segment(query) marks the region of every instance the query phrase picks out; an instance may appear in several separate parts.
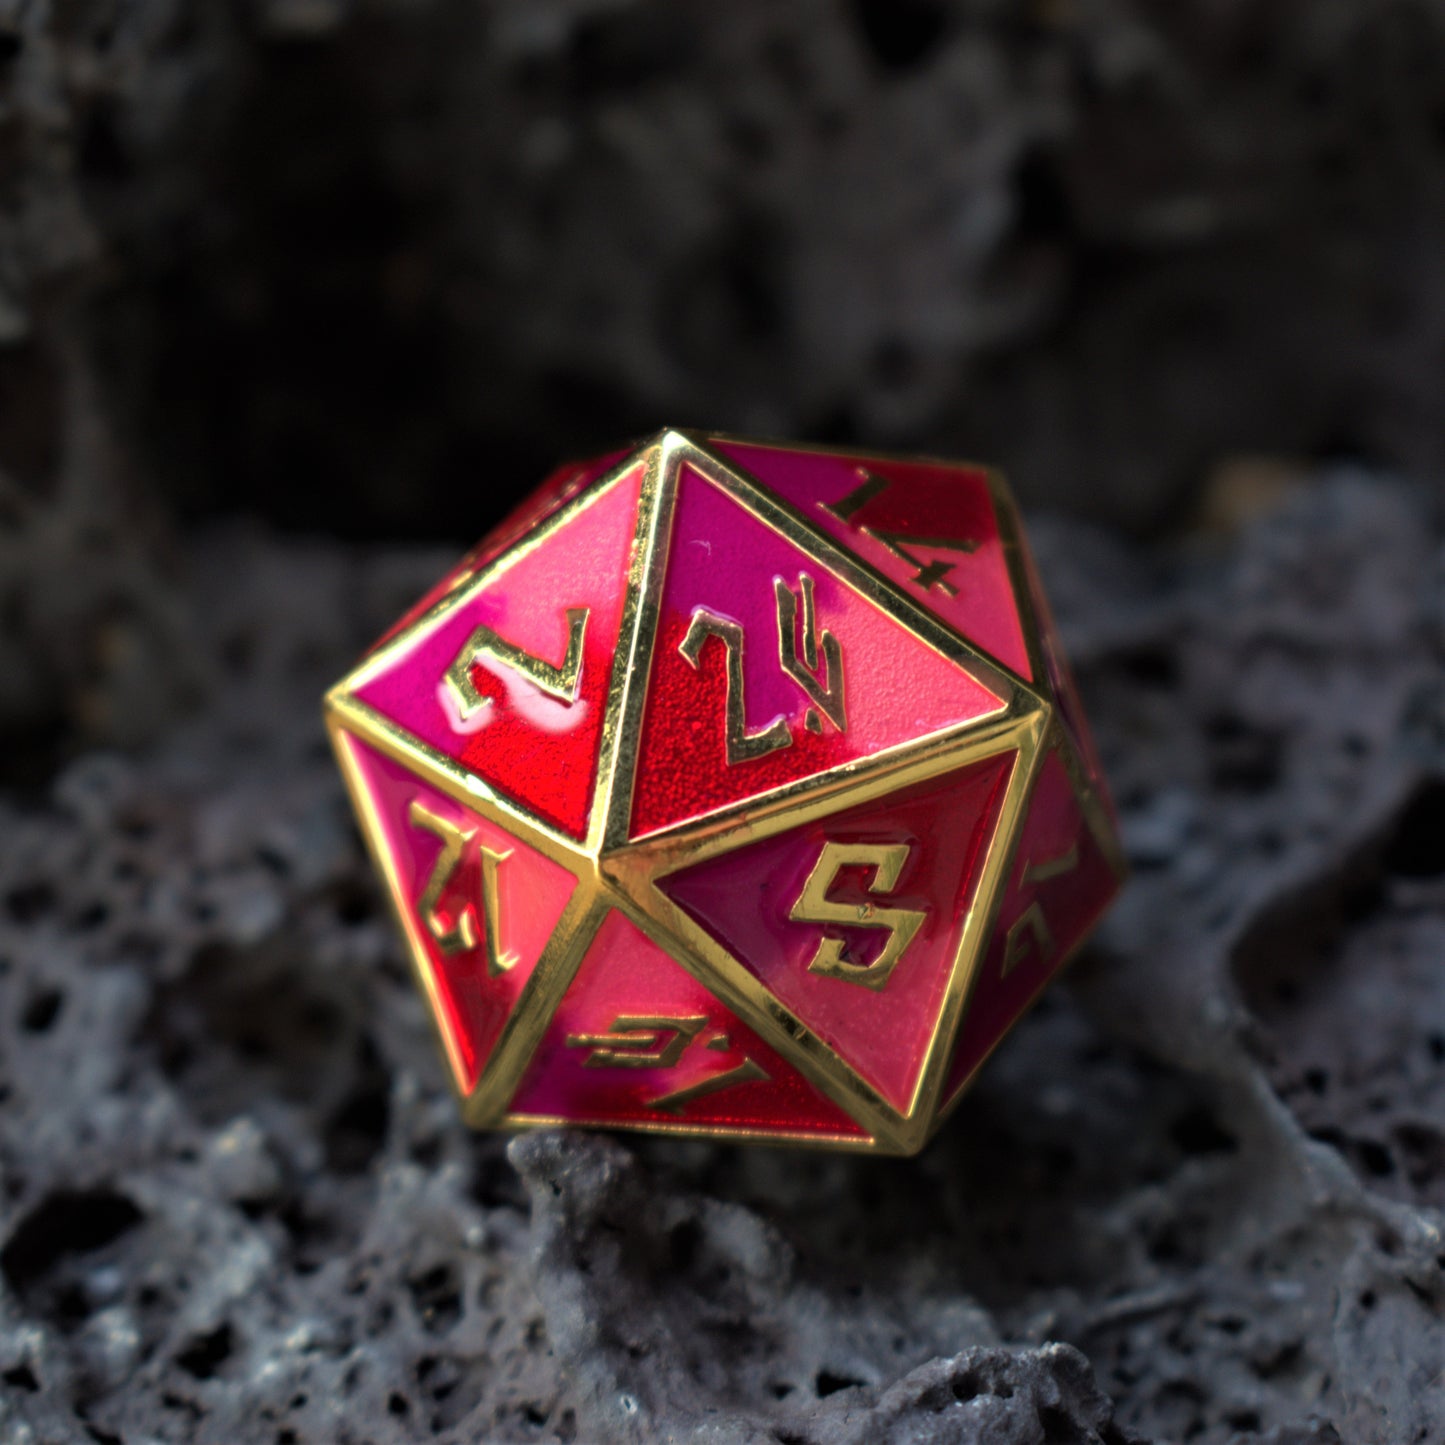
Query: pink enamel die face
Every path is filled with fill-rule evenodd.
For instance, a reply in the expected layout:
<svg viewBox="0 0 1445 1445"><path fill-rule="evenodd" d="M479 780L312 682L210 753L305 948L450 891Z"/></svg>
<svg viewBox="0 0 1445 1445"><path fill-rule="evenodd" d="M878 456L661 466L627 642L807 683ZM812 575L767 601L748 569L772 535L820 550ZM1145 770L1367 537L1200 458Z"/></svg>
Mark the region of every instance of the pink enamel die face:
<svg viewBox="0 0 1445 1445"><path fill-rule="evenodd" d="M419 602L327 697L329 727L360 823L386 886L466 1118L479 1126L591 1125L901 1153L916 1151L1014 1021L1085 937L1121 885L1122 861L1099 763L1011 502L997 479L977 467L860 456L666 431L634 449L562 468Z"/></svg>

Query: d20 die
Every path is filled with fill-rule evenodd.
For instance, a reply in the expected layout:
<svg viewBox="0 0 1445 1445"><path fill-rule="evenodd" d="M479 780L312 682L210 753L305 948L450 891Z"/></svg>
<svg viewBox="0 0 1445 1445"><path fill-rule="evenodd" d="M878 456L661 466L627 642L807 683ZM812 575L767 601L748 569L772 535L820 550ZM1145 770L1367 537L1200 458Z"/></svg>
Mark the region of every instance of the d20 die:
<svg viewBox="0 0 1445 1445"><path fill-rule="evenodd" d="M634 449L561 470L421 600L327 697L327 720L363 831L386 884L468 1122L509 1127L569 1123L903 1153L916 1151L1003 1034L1084 937L1119 887L1124 869L1099 766L1011 501L996 476L976 467L854 455L666 431Z"/></svg>

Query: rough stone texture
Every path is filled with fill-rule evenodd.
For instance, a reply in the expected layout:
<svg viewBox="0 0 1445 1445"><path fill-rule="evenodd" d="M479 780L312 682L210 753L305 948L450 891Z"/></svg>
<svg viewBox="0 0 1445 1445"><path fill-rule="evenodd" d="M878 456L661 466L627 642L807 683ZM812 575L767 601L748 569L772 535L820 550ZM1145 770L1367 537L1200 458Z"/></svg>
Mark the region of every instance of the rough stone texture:
<svg viewBox="0 0 1445 1445"><path fill-rule="evenodd" d="M90 376L130 454L187 507L232 509L241 500L307 526L470 540L506 494L531 485L563 452L671 422L974 453L1009 467L1026 495L1146 526L1178 512L1201 475L1231 452L1364 457L1426 476L1445 468L1437 401L1445 326L1444 12L1436 0L906 0L254 0L0 0L0 469L44 491L69 434L76 368Z"/></svg>
<svg viewBox="0 0 1445 1445"><path fill-rule="evenodd" d="M76 698L148 698L159 736L145 749L84 746L104 708L48 740L7 730L0 818L0 1438L18 1445L195 1441L208 1445L395 1445L440 1441L1094 1442L1423 1443L1445 1434L1445 974L1445 542L1424 492L1360 474L1321 477L1236 536L1142 552L1078 525L1039 519L1033 532L1101 737L1137 876L1094 947L1003 1047L938 1141L916 1161L875 1161L552 1134L507 1143L461 1130L318 728L319 690L443 566L443 556L280 541L241 528L193 540L169 581L137 564L130 575L157 607L134 610L115 671L64 673ZM72 534L32 514L26 590L36 658L71 635ZM16 661L0 695L8 721L41 684ZM121 557L95 533L91 586ZM193 676L191 711L168 688Z"/></svg>

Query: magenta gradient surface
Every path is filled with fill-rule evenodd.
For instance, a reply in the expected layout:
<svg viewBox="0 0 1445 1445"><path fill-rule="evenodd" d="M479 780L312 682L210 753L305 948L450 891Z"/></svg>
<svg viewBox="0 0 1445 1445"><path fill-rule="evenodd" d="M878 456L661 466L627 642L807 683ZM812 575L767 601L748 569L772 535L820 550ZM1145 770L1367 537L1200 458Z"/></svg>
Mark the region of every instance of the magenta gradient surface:
<svg viewBox="0 0 1445 1445"><path fill-rule="evenodd" d="M637 466L604 489L535 549L505 565L465 604L418 634L380 674L357 690L360 699L428 745L454 759L519 804L573 838L585 837L595 784L601 732L624 603L643 467ZM495 700L470 720L461 721L443 680L450 665L476 627L486 625L508 643L547 662L560 663L568 649L568 609L588 608L578 697L570 703L547 695L525 676L492 659L471 669L479 689Z"/></svg>
<svg viewBox="0 0 1445 1445"><path fill-rule="evenodd" d="M799 451L714 439L710 445L797 507L808 520L854 551L976 645L1025 679L1029 677L1028 653L986 474L978 468ZM842 504L872 477L886 483L854 511ZM918 582L920 571L932 565L937 572ZM899 555L899 548L917 561Z"/></svg>
<svg viewBox="0 0 1445 1445"><path fill-rule="evenodd" d="M749 845L660 879L659 886L752 973L794 1014L900 1111L907 1112L940 1011L959 940L1017 754L1009 752ZM870 893L874 871L862 866L842 869L828 894L832 902L866 905L870 902L924 911L926 917L883 989L877 992L855 982L808 971L823 933L845 938L852 956L863 965L876 958L886 939L880 930L790 921L789 912L828 842L908 845L910 856L895 886L883 897Z"/></svg>
<svg viewBox="0 0 1445 1445"><path fill-rule="evenodd" d="M471 1090L575 889L575 876L524 843L425 784L399 764L348 735L344 740L380 824L380 840L394 872L394 904L410 918L413 935L422 942L439 1003L444 1040L460 1090ZM444 845L440 835L409 820L412 802L418 801L430 812L474 834L476 843L506 856L496 869L498 904L496 921L498 953L516 958L510 969L491 977L482 946L448 955L436 944L418 905ZM481 906L480 853L476 845L467 850L439 900L437 911L445 928L454 924L459 910ZM476 918L475 934L480 941L482 919Z"/></svg>
<svg viewBox="0 0 1445 1445"><path fill-rule="evenodd" d="M644 836L776 788L996 711L1001 700L954 663L938 653L817 561L798 550L712 482L689 468L682 474L661 601L660 619L640 739L632 818L632 836ZM840 643L847 705L846 732L823 719L818 733L805 728L810 698L779 666L775 577L797 592L803 572L815 582L818 629L831 632ZM718 638L709 639L694 669L678 649L699 609L740 624L745 638L743 669L747 727L756 732L781 717L792 733L792 744L754 760L729 765L726 753L726 648Z"/></svg>
<svg viewBox="0 0 1445 1445"><path fill-rule="evenodd" d="M993 933L954 1053L945 1096L954 1094L1090 930L1117 890L1118 883L1085 819L1061 757L1055 749L1045 758L1033 791ZM1016 929L1015 960L1006 973L1010 932ZM1031 925L1023 916L1034 907L1043 929ZM1073 866L1056 872L1072 856Z"/></svg>
<svg viewBox="0 0 1445 1445"><path fill-rule="evenodd" d="M860 1138L863 1131L618 910L606 916L511 1102L513 1114L564 1118L586 1123L706 1124ZM676 1062L666 1067L588 1066L598 1046L576 1041L617 1036L612 1026L620 1019L667 1020L704 1020ZM746 1068L749 1062L767 1077L749 1078L677 1108L657 1107L658 1100ZM660 1042L673 1035L658 1027Z"/></svg>

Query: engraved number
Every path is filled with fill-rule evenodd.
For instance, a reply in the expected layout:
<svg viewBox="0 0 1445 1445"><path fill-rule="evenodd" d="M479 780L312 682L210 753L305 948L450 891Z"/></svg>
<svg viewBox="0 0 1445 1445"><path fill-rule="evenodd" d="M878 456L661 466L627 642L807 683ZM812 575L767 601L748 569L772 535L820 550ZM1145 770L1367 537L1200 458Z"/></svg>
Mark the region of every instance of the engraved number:
<svg viewBox="0 0 1445 1445"><path fill-rule="evenodd" d="M874 870L868 892L887 895L896 885L910 853L909 845L846 844L827 841L788 917L794 921L888 930L888 938L875 960L866 966L846 959L843 939L825 936L820 942L808 970L825 976L859 984L876 991L883 989L927 915L922 911L867 903L849 904L828 900L827 893L844 867L865 866Z"/></svg>
<svg viewBox="0 0 1445 1445"><path fill-rule="evenodd" d="M833 633L817 629L814 580L803 572L796 595L780 577L774 579L779 665L810 701L803 723L812 732L822 732L821 712L839 732L847 729L842 651ZM728 765L750 761L791 745L795 739L785 718L778 716L761 729L748 731L744 690L744 633L740 624L698 607L678 650L693 668L697 668L708 637L720 638L726 650L726 753Z"/></svg>
<svg viewBox="0 0 1445 1445"><path fill-rule="evenodd" d="M497 923L499 912L498 867L511 853L499 853L477 842L481 879L481 903L470 899L455 912L449 925L438 911L442 898L476 839L476 829L467 829L429 810L419 799L412 800L408 814L410 822L440 838L443 844L419 900L419 909L426 926L442 952L450 955L478 948L478 912L489 977L494 977L512 968L517 961L516 954L500 952L497 937Z"/></svg>
<svg viewBox="0 0 1445 1445"><path fill-rule="evenodd" d="M999 976L1006 978L1031 951L1040 959L1046 959L1054 950L1053 935L1040 902L1036 897L1008 930ZM1078 847L1077 842L1065 852L1053 858L1026 862L1021 873L1021 885L1038 884L1067 874L1077 868L1079 860Z"/></svg>
<svg viewBox="0 0 1445 1445"><path fill-rule="evenodd" d="M587 1068L672 1068L678 1065L687 1049L709 1024L706 1016L646 1016L620 1015L614 1019L607 1032L600 1034L568 1034L565 1046L590 1050L582 1065ZM644 1107L681 1115L692 1102L743 1083L768 1080L768 1072L752 1059L746 1057L740 1065L645 1101ZM732 1046L727 1034L718 1032L703 1045L707 1050L727 1052Z"/></svg>
<svg viewBox="0 0 1445 1445"><path fill-rule="evenodd" d="M488 626L479 626L472 632L445 673L444 679L462 723L469 722L480 709L494 701L493 697L478 690L472 675L472 668L485 658L491 658L526 678L547 695L568 704L576 701L580 685L585 631L589 615L588 608L568 608L565 613L568 625L568 640L565 655L560 665L547 662L502 639Z"/></svg>
<svg viewBox="0 0 1445 1445"><path fill-rule="evenodd" d="M907 549L911 547L969 554L977 550L977 540L923 535L884 530L853 520L872 500L886 491L891 484L887 479L860 468L863 479L859 486L832 505L822 504L834 516L875 539L896 557L916 570L910 581L926 592L935 586L951 597L957 595L957 587L947 579L957 563L935 560L928 563Z"/></svg>

